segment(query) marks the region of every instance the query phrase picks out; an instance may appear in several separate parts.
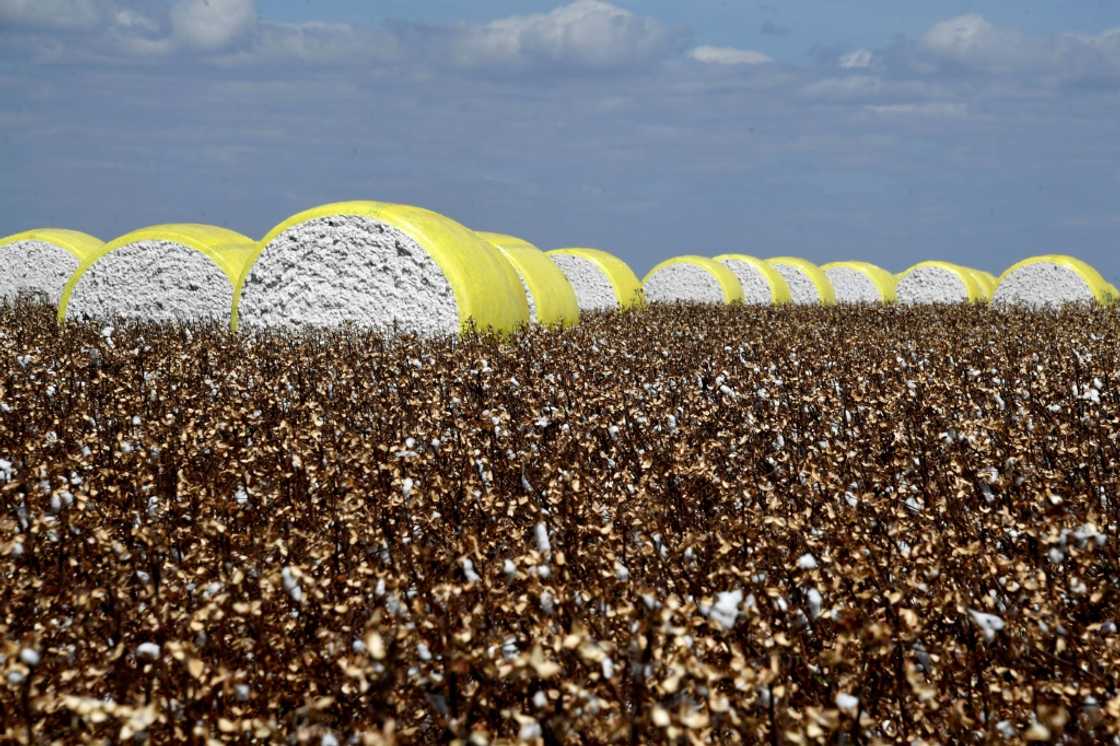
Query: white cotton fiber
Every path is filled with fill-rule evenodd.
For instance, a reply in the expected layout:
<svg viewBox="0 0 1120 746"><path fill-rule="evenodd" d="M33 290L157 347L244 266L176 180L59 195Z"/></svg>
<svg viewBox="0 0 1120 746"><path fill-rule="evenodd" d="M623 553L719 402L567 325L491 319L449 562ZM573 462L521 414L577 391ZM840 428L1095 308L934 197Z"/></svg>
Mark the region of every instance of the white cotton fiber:
<svg viewBox="0 0 1120 746"><path fill-rule="evenodd" d="M771 266L783 277L789 288L792 303L800 305L816 305L822 302L819 290L808 274L798 266L782 262L770 261Z"/></svg>
<svg viewBox="0 0 1120 746"><path fill-rule="evenodd" d="M53 305L57 304L66 283L79 266L79 261L74 255L62 248L43 241L25 240L0 247L0 300L10 301L19 296L27 296Z"/></svg>
<svg viewBox="0 0 1120 746"><path fill-rule="evenodd" d="M227 275L205 255L188 247L167 240L140 240L113 250L88 267L76 283L67 310L67 318L109 319L117 317L160 322L188 322L210 320L228 324L232 306L233 289Z"/></svg>
<svg viewBox="0 0 1120 746"><path fill-rule="evenodd" d="M1048 261L1041 261L1016 268L1000 281L993 298L993 302L1002 305L1019 305L1038 308L1059 306L1072 303L1093 303L1096 299L1092 288L1079 273L1071 267Z"/></svg>
<svg viewBox="0 0 1120 746"><path fill-rule="evenodd" d="M963 277L964 270L956 271L951 267L936 265L915 266L899 279L897 287L898 302L905 304L958 303L970 302L969 289Z"/></svg>
<svg viewBox="0 0 1120 746"><path fill-rule="evenodd" d="M775 303L775 295L770 283L764 273L756 265L732 258L718 259L733 272L739 281L743 295L743 303L755 305L769 305Z"/></svg>
<svg viewBox="0 0 1120 746"><path fill-rule="evenodd" d="M643 284L646 299L651 302L689 302L718 304L724 302L724 293L719 281L710 273L699 266L686 263L677 263L663 266L650 274L645 280Z"/></svg>
<svg viewBox="0 0 1120 746"><path fill-rule="evenodd" d="M575 292L580 311L593 311L614 310L618 308L618 302L612 282L596 263L584 257L568 254L549 253L549 257L563 272Z"/></svg>
<svg viewBox="0 0 1120 746"><path fill-rule="evenodd" d="M838 303L879 303L883 301L879 289L871 278L865 273L851 267L826 267L824 271L833 286Z"/></svg>
<svg viewBox="0 0 1120 746"><path fill-rule="evenodd" d="M340 215L316 218L297 224L277 235L263 250L244 282L239 308L240 325L247 327L335 326L350 323L384 333L407 332L427 336L450 336L460 332L460 316L452 285L425 249L398 228L370 217Z"/></svg>

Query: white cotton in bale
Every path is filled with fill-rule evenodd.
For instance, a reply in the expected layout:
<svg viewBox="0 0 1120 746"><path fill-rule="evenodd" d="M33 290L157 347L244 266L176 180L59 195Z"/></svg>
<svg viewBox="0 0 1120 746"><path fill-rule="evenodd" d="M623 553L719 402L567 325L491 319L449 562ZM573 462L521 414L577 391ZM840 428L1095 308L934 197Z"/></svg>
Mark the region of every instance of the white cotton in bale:
<svg viewBox="0 0 1120 746"><path fill-rule="evenodd" d="M370 201L356 201L320 206L292 216L274 228L260 243L256 259L246 269L240 284L236 310L238 325L247 328L280 328L354 326L390 335L408 333L426 337L452 336L469 327L509 332L530 321L527 300L514 268L494 246L454 220L423 208Z"/></svg>
<svg viewBox="0 0 1120 746"><path fill-rule="evenodd" d="M835 301L834 291L826 275L820 268L808 261L797 257L776 257L766 260L785 280L789 288L792 303L800 305L833 305Z"/></svg>
<svg viewBox="0 0 1120 746"><path fill-rule="evenodd" d="M742 300L742 289L736 276L728 267L711 259L692 255L686 255L665 260L650 270L642 281L644 297L649 302L680 302L718 304L726 304Z"/></svg>
<svg viewBox="0 0 1120 746"><path fill-rule="evenodd" d="M827 263L821 267L833 287L837 303L846 304L876 304L893 302L896 298L895 286L897 282L891 273L871 263L855 261Z"/></svg>
<svg viewBox="0 0 1120 746"><path fill-rule="evenodd" d="M547 252L548 257L561 269L575 293L580 310L590 312L623 309L643 304L642 284L627 264L620 259L604 251L587 248L564 248Z"/></svg>
<svg viewBox="0 0 1120 746"><path fill-rule="evenodd" d="M899 275L896 290L898 302L909 305L942 303L947 304L979 302L985 297L983 290L973 273L966 268L945 261L923 261L912 266Z"/></svg>
<svg viewBox="0 0 1120 746"><path fill-rule="evenodd" d="M168 224L149 227L131 232L108 243L95 255L86 260L69 282L59 306L59 319L127 319L158 322L217 322L230 325L233 307L234 283L246 262L253 255L255 244L251 239L237 232L216 226L197 224Z"/></svg>
<svg viewBox="0 0 1120 746"><path fill-rule="evenodd" d="M718 255L713 258L728 267L735 275L740 284L743 303L749 305L777 305L790 302L791 298L789 287L782 275L764 260L749 255L732 253Z"/></svg>
<svg viewBox="0 0 1120 746"><path fill-rule="evenodd" d="M993 302L1002 306L1020 306L1036 308L1054 308L1070 304L1093 304L1108 305L1116 301L1116 289L1104 279L1096 269L1077 258L1065 255L1042 255L1020 261L1004 272L999 281L993 296Z"/></svg>
<svg viewBox="0 0 1120 746"><path fill-rule="evenodd" d="M0 301L10 301L20 297L26 297L57 306L68 281L78 269L83 261L103 246L103 241L82 232L63 229L43 228L28 231L0 238Z"/></svg>

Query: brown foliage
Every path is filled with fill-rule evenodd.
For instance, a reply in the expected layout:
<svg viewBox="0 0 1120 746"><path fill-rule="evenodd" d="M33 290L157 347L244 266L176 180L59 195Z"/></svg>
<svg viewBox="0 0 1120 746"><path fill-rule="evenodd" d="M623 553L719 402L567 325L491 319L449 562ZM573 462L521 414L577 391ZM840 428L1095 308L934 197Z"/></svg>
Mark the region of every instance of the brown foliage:
<svg viewBox="0 0 1120 746"><path fill-rule="evenodd" d="M1103 310L1032 316L979 309L770 309L665 307L591 319L567 332L528 331L508 341L390 342L357 333L233 337L217 329L77 326L58 331L49 312L34 308L0 309L0 728L6 740L79 742L145 737L152 742L309 741L495 743L523 738L555 743L1106 740L1120 733L1118 598L1120 316Z"/></svg>

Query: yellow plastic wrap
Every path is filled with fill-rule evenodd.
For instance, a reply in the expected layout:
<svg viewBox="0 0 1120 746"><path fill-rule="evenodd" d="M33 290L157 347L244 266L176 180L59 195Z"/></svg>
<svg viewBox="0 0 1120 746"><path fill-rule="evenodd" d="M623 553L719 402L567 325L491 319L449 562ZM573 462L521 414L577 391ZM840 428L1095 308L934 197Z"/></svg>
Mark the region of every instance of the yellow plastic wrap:
<svg viewBox="0 0 1120 746"><path fill-rule="evenodd" d="M275 227L258 243L257 250L235 286L234 311L236 322L242 289L249 272L258 257L275 238L298 224L321 218L338 217L364 218L393 227L403 232L424 249L446 277L455 297L461 328L465 332L472 323L480 330L511 332L529 323L529 309L525 294L513 267L494 246L469 229L448 217L420 207L371 201L351 201L322 205L289 217Z"/></svg>
<svg viewBox="0 0 1120 746"><path fill-rule="evenodd" d="M721 263L727 260L735 260L751 266L763 275L771 290L771 302L774 306L791 302L791 295L788 285L782 275L764 260L750 255L735 253L727 253L714 256L713 260Z"/></svg>
<svg viewBox="0 0 1120 746"><path fill-rule="evenodd" d="M742 301L743 297L742 287L737 277L729 268L717 261L705 257L694 255L684 255L665 260L654 266L645 276L642 281L643 287L656 272L668 266L679 264L685 264L697 267L708 273L716 280L720 287L724 305Z"/></svg>
<svg viewBox="0 0 1120 746"><path fill-rule="evenodd" d="M498 248L524 281L533 297L538 323L544 325L568 327L578 323L580 313L575 293L563 272L537 247L525 240L504 234L488 232L476 232L483 238Z"/></svg>
<svg viewBox="0 0 1120 746"><path fill-rule="evenodd" d="M101 258L122 247L143 241L163 241L176 243L197 251L207 257L229 280L232 287L236 288L238 280L247 264L255 254L255 244L251 238L232 230L216 226L201 224L165 224L151 226L127 233L105 244L85 257L78 269L65 286L58 308L58 321L64 323L72 293L84 274Z"/></svg>
<svg viewBox="0 0 1120 746"><path fill-rule="evenodd" d="M1097 270L1087 263L1075 257L1059 254L1047 254L1024 259L1016 263L1004 271L999 278L1000 283L1010 274L1016 270L1029 265L1040 263L1050 263L1067 268L1077 273L1090 289L1097 303L1104 305L1110 305L1120 300L1120 294L1116 287L1107 282Z"/></svg>
<svg viewBox="0 0 1120 746"><path fill-rule="evenodd" d="M927 267L936 267L956 274L965 288L968 302L984 302L985 293L979 278L970 269L949 262L937 260L926 260L915 264L905 270L897 276L899 283L911 272L917 269Z"/></svg>
<svg viewBox="0 0 1120 746"><path fill-rule="evenodd" d="M978 302L986 303L991 302L995 288L986 272L970 267L961 267L972 275L976 282L981 292L981 296Z"/></svg>
<svg viewBox="0 0 1120 746"><path fill-rule="evenodd" d="M0 248L9 245L26 241L36 241L57 246L65 250L77 259L80 263L103 247L104 243L99 239L91 235L75 230L52 228L39 228L7 236L0 239Z"/></svg>
<svg viewBox="0 0 1120 746"><path fill-rule="evenodd" d="M811 281L817 290L821 305L835 305L836 301L834 290L829 279L818 266L804 259L798 257L782 256L765 260L772 265L784 264L801 270Z"/></svg>
<svg viewBox="0 0 1120 746"><path fill-rule="evenodd" d="M896 293L896 287L897 281L894 275L882 268L872 263L861 261L838 261L821 265L820 269L825 272L831 268L845 268L862 273L867 279L873 283L878 292L882 303L886 304L895 302L897 298Z"/></svg>
<svg viewBox="0 0 1120 746"><path fill-rule="evenodd" d="M612 284L620 309L627 309L644 305L644 299L641 283L627 264L613 255L598 249L576 247L557 249L546 252L547 255L570 255L587 259L596 265L607 277Z"/></svg>

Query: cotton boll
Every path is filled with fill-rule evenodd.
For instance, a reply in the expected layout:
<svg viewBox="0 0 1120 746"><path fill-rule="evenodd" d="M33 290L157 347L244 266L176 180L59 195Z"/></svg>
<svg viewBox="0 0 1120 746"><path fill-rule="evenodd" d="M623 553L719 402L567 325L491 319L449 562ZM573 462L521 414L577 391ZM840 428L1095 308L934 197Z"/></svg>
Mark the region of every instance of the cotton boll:
<svg viewBox="0 0 1120 746"><path fill-rule="evenodd" d="M145 642L136 647L136 657L154 661L160 657L161 649L158 644L150 642Z"/></svg>
<svg viewBox="0 0 1120 746"><path fill-rule="evenodd" d="M547 527L544 522L538 522L534 530L537 549L542 555L549 556L551 552L551 546Z"/></svg>
<svg viewBox="0 0 1120 746"><path fill-rule="evenodd" d="M804 570L809 570L816 569L818 565L816 558L810 553L805 553L797 560L797 568Z"/></svg>
<svg viewBox="0 0 1120 746"><path fill-rule="evenodd" d="M859 698L846 693L841 692L836 695L835 702L840 711L854 718L858 714L859 704Z"/></svg>
<svg viewBox="0 0 1120 746"><path fill-rule="evenodd" d="M39 664L41 659L39 653L34 649L26 647L20 650L19 657L20 661L26 665L33 668Z"/></svg>

